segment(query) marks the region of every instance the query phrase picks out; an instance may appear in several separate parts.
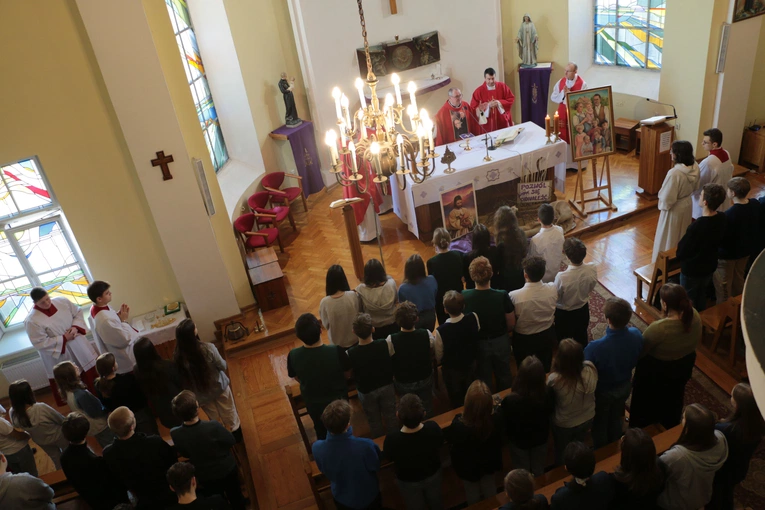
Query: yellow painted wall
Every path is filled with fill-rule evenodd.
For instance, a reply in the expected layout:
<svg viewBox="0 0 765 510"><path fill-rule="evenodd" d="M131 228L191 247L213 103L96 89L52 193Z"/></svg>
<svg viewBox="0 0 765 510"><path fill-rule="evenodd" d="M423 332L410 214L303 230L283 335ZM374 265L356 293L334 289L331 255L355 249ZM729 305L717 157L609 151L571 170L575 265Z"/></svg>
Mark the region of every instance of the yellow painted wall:
<svg viewBox="0 0 765 510"><path fill-rule="evenodd" d="M542 3L538 0L501 0L503 47L505 78L507 84L516 95L516 102L513 107L512 115L515 122L520 122L521 116L518 77L518 66L521 62L518 56L515 40L524 14L529 13L536 27L539 39L538 62L553 62L553 71L551 76L550 87L563 77L565 68L569 58L568 0L546 0ZM552 112L557 108L557 104L550 102L548 94L548 111Z"/></svg>
<svg viewBox="0 0 765 510"><path fill-rule="evenodd" d="M143 4L174 107L189 155L202 160L206 171L209 188L217 213L210 218L218 246L228 273L230 281L234 289L239 306L243 307L254 303L254 299L235 238L231 221L225 213L225 206L221 192L209 154L199 123L189 86L183 69L178 47L165 3L157 0L144 0Z"/></svg>
<svg viewBox="0 0 765 510"><path fill-rule="evenodd" d="M278 170L287 171L295 169L288 143L272 140L268 133L284 124L285 108L282 95L277 86L282 71L296 78L297 88L294 95L299 116L304 119L311 120L287 3L285 0L223 0L241 68L242 75L251 109L265 166L267 172Z"/></svg>
<svg viewBox="0 0 765 510"><path fill-rule="evenodd" d="M701 146L704 131L712 127L714 123L714 114L718 85L718 76L716 69L723 24L726 20L728 12L728 2L713 2L714 8L711 13L710 32L708 42L706 66L704 72L704 87L702 99L698 132L695 139L689 138L694 145L697 157L706 157L707 153Z"/></svg>
<svg viewBox="0 0 765 510"><path fill-rule="evenodd" d="M0 0L0 136L0 160L4 163L32 155L38 156L94 277L111 281L116 301L129 303L133 313L142 313L182 297L150 213L83 27L74 0L57 0L52 2Z"/></svg>
<svg viewBox="0 0 765 510"><path fill-rule="evenodd" d="M756 120L758 124L765 124L765 94L763 94L763 88L762 84L765 83L765 30L761 30L759 39L759 43L756 49L755 65L747 111L746 120L747 126Z"/></svg>

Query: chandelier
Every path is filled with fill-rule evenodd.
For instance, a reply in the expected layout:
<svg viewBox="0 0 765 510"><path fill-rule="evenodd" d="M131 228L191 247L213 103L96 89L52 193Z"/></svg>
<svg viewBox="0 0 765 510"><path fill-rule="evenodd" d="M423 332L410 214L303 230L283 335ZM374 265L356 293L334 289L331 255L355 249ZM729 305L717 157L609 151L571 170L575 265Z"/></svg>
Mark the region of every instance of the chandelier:
<svg viewBox="0 0 765 510"><path fill-rule="evenodd" d="M372 181L381 187L384 194L389 194L389 179L394 179L401 190L405 189L407 175L414 183L422 183L433 174L436 165L430 161L440 155L434 153L433 124L425 108L418 110L415 94L417 89L415 83L410 81L407 86L410 102L408 108L403 107L399 76L392 73L391 80L394 87L395 95L387 93L381 110L376 90L379 82L373 71L369 50L362 1L357 0L367 68L366 83L360 77L355 81L361 107L351 116L348 97L337 87L332 90L335 106L340 142L340 150L337 142L338 132L334 129L327 130L324 142L329 146L331 161L331 171L342 186L355 186L360 194L367 193L368 185L361 185L360 181L370 173L366 170L370 164L374 176ZM371 102L367 104L364 87L365 83L371 92Z"/></svg>

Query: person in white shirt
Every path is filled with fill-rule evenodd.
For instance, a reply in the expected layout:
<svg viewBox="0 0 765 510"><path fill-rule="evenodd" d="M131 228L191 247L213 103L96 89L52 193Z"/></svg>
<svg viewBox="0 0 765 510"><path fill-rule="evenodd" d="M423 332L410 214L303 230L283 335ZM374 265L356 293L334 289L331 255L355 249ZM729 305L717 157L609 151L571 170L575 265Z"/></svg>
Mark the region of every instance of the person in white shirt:
<svg viewBox="0 0 765 510"><path fill-rule="evenodd" d="M95 339L102 352L109 352L114 354L119 374L132 372L135 361L133 353L133 344L139 339L139 333L127 322L130 310L128 305L122 304L118 312L108 305L112 300L112 294L109 283L102 281L95 281L87 289L88 296L94 304L90 311Z"/></svg>
<svg viewBox="0 0 765 510"><path fill-rule="evenodd" d="M80 368L83 382L92 390L97 375L95 365L98 353L95 347L87 340L82 311L76 304L64 297L51 298L45 289L36 287L29 292L35 306L24 321L25 330L32 344L39 353L57 405L62 406L66 403L61 399L53 377L53 368L58 362L70 360Z"/></svg>
<svg viewBox="0 0 765 510"><path fill-rule="evenodd" d="M699 163L700 177L698 188L691 194L692 204L692 218L697 219L703 216L703 206L701 202L701 193L704 185L711 183L720 185L724 187L733 176L734 167L728 151L722 148L723 134L718 128L711 128L703 132L702 147L709 152L708 156ZM724 212L733 204L728 196L715 211Z"/></svg>
<svg viewBox="0 0 765 510"><path fill-rule="evenodd" d="M586 246L579 238L571 238L564 240L563 251L570 263L566 270L557 274L553 282L558 292L558 301L555 316L555 328L558 342L566 338L571 338L581 344L584 349L588 342L588 328L590 320L589 305L589 297L597 282L597 269L593 263L583 263L587 251Z"/></svg>
<svg viewBox="0 0 765 510"><path fill-rule="evenodd" d="M545 372L549 372L551 367L553 346L556 340L554 326L554 322L558 293L554 284L541 282L545 271L546 261L542 258L535 255L526 259L523 264L526 283L523 288L510 292L509 297L513 305L515 325L513 334L512 345L516 362L519 366L527 356L536 355L544 365Z"/></svg>
<svg viewBox="0 0 765 510"><path fill-rule="evenodd" d="M554 220L554 208L549 204L541 204L538 209L538 218L542 226L539 232L530 239L529 256L538 256L544 258L546 263L546 268L544 276L541 280L545 283L550 283L554 281L555 277L560 270L560 266L563 260L563 246L565 238L562 227L553 224Z"/></svg>

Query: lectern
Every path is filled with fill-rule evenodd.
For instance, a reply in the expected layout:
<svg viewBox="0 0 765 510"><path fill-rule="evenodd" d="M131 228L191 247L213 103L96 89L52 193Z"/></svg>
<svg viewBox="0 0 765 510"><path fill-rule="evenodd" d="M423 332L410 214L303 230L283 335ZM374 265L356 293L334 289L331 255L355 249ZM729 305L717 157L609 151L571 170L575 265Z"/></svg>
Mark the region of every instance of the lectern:
<svg viewBox="0 0 765 510"><path fill-rule="evenodd" d="M638 193L650 198L656 197L663 183L665 176L672 167L670 151L671 145L674 140L674 127L665 122L655 125L641 125L641 149L639 165L638 186Z"/></svg>

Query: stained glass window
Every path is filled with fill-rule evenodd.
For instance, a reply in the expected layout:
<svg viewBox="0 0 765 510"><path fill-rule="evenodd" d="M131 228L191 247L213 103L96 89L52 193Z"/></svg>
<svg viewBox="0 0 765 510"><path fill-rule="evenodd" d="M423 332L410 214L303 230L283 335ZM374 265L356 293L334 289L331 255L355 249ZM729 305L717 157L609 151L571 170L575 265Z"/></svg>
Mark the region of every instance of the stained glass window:
<svg viewBox="0 0 765 510"><path fill-rule="evenodd" d="M0 227L0 326L3 330L21 325L33 306L29 293L32 288L38 286L45 288L52 297L66 297L80 306L89 302L86 292L89 280L85 272L86 268L67 226L60 208L51 193L39 164L35 157L11 164L2 166L2 179L0 191L0 214L4 220Z"/></svg>
<svg viewBox="0 0 765 510"><path fill-rule="evenodd" d="M631 67L657 70L661 68L666 0L595 0L594 31L594 63L602 65Z"/></svg>
<svg viewBox="0 0 765 510"><path fill-rule="evenodd" d="M229 157L223 137L216 110L211 96L202 61L190 18L186 0L165 0L181 56L184 70L187 78L207 147L216 172L225 164Z"/></svg>

